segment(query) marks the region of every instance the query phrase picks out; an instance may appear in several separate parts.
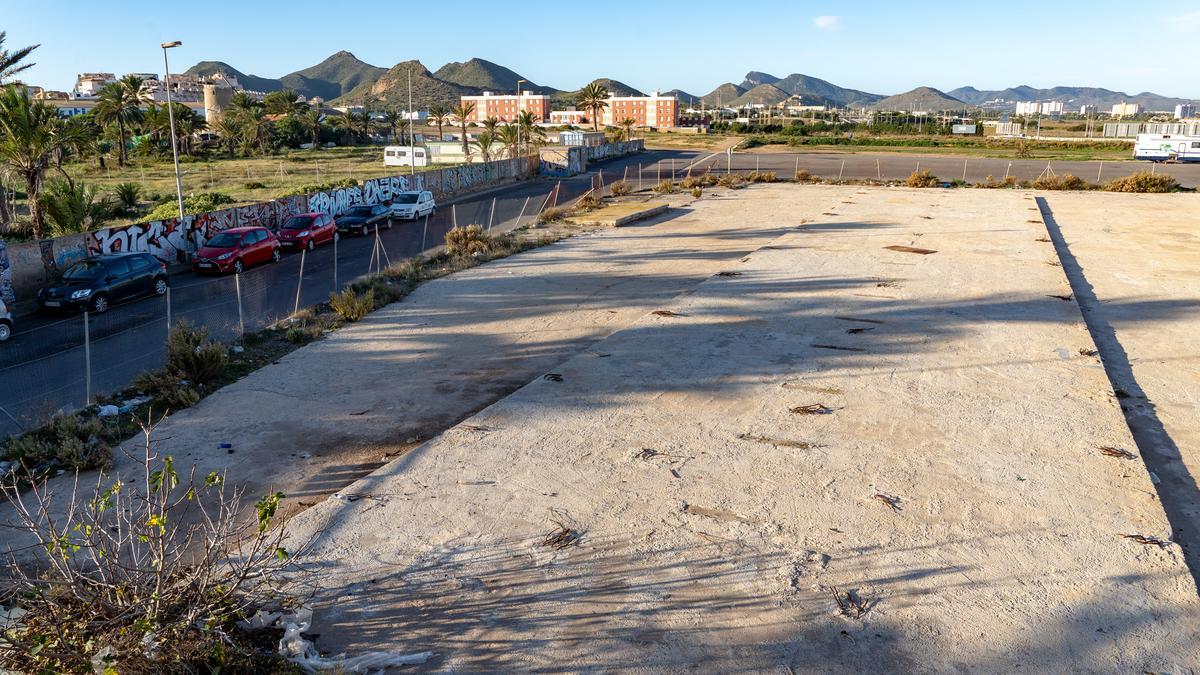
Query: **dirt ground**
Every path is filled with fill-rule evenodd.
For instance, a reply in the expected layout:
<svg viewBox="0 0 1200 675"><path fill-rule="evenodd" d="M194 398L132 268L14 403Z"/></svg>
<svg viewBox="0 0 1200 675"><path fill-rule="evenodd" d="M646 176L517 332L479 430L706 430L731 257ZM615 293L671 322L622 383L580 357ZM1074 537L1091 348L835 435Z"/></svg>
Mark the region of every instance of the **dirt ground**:
<svg viewBox="0 0 1200 675"><path fill-rule="evenodd" d="M920 190L765 185L697 202L686 216L637 229L657 250L635 249L694 282L686 290L641 298L637 316L585 349L552 350L527 385L291 520L297 542L310 538L321 591L315 625L323 650L434 650L433 670L862 672L867 671L1187 672L1200 666L1197 590L1108 378L1031 193ZM639 236L619 229L447 279L473 289L416 314L403 308L320 346L388 364L380 348L400 340L436 359L459 341L444 322L481 311L517 318L529 310L502 311L505 296L537 293L548 284L541 260L588 265L587 245ZM567 299L547 291L544 306L573 306L586 288L605 289L605 274L590 274ZM456 396L422 381L423 407ZM696 240L725 240L721 254L691 252ZM452 359L457 375L498 365ZM327 404L354 395L340 385L319 395ZM498 345L515 338L497 323L490 339ZM537 332L551 342L558 323ZM371 391L393 383L358 383Z"/></svg>
<svg viewBox="0 0 1200 675"><path fill-rule="evenodd" d="M1200 492L1195 485L1200 472L1200 331L1200 258L1196 257L1200 238L1200 194L1140 195L1071 193L1045 195L1043 202L1051 229L1062 232L1064 269L1079 281L1075 286L1107 368L1122 395L1122 406L1150 468L1161 481L1159 491L1177 539L1182 542L1194 575L1200 575Z"/></svg>

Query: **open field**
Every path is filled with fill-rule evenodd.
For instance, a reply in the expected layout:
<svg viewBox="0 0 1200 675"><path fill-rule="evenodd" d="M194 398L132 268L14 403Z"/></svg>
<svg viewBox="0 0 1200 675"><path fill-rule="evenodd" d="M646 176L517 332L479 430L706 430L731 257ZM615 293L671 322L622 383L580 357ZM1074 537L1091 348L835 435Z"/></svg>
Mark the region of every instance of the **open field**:
<svg viewBox="0 0 1200 675"><path fill-rule="evenodd" d="M1200 606L1180 514L1195 519L1190 445L1197 435L1193 362L1199 268L1182 250L1196 224L1174 220L1197 211L1197 195L1143 196L761 184L742 190L707 190L699 201L676 193L666 216L629 227L595 232L425 284L406 299L291 354L169 419L157 430L168 452L204 471L225 469L253 494L282 489L295 543L312 539L319 586L314 627L322 651L434 651L429 670L904 672L1186 672L1200 665ZM1099 265L1098 309L1089 312L1058 235L1061 228L1084 270ZM1157 410L1164 423L1154 456L1123 415L1122 404L1143 418ZM1128 349L1139 390L1126 390L1118 373L1124 327L1141 347ZM1106 312L1116 334L1097 331L1093 315ZM1155 334L1175 341L1165 353Z"/></svg>

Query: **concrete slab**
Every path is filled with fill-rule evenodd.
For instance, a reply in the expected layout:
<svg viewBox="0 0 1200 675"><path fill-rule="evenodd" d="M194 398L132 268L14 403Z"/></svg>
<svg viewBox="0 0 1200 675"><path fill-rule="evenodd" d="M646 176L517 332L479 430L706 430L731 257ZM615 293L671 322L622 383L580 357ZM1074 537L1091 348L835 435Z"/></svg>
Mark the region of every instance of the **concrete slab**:
<svg viewBox="0 0 1200 675"><path fill-rule="evenodd" d="M1167 538L1170 527L1142 463L1101 454L1101 445L1137 451L1103 369L1088 352L1093 346L1070 291L1030 196L1012 192L776 186L751 187L726 200L701 200L693 216L720 229L732 222L772 222L794 228L674 301L647 303L658 308L434 440L413 450L349 489L358 501L327 500L291 521L298 538L313 537L322 595L314 629L324 650L435 650L434 670L833 671L1186 671L1200 664L1197 591L1177 545L1143 545L1125 535ZM539 545L560 524L582 534L578 544L560 550Z"/></svg>
<svg viewBox="0 0 1200 675"><path fill-rule="evenodd" d="M575 216L570 217L564 220L579 225L618 227L623 226L660 215L667 211L669 204L664 202L650 203L630 203L613 204Z"/></svg>
<svg viewBox="0 0 1200 675"><path fill-rule="evenodd" d="M1171 519L1174 536L1186 553L1194 576L1200 575L1200 447L1200 262L1200 194L1137 195L1105 194L1044 194L1051 225L1060 229L1066 246L1064 257L1069 272L1077 265L1080 280L1079 295L1109 373L1122 394L1122 405L1150 469L1161 479L1157 490Z"/></svg>

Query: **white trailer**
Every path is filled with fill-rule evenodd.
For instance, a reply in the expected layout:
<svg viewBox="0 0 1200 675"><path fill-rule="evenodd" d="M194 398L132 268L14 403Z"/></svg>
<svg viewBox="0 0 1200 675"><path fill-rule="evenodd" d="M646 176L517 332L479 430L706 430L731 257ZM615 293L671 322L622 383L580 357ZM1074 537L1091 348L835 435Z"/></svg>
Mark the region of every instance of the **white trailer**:
<svg viewBox="0 0 1200 675"><path fill-rule="evenodd" d="M1200 136L1192 135L1162 134L1137 134L1133 155L1134 159L1156 162L1200 162Z"/></svg>
<svg viewBox="0 0 1200 675"><path fill-rule="evenodd" d="M384 154L384 162L385 166L413 166L422 167L430 165L427 148L423 146L386 146Z"/></svg>

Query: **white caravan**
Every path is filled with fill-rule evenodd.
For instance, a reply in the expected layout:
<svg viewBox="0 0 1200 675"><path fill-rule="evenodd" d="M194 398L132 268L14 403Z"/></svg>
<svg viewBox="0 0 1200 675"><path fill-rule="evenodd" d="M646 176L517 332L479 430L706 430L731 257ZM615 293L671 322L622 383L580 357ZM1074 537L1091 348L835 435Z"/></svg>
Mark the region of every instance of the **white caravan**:
<svg viewBox="0 0 1200 675"><path fill-rule="evenodd" d="M1200 162L1200 136L1190 135L1160 134L1139 134L1136 138L1133 158L1155 162Z"/></svg>
<svg viewBox="0 0 1200 675"><path fill-rule="evenodd" d="M429 158L427 149L422 146L386 146L384 153L384 162L385 166L412 166L423 167L429 165Z"/></svg>

